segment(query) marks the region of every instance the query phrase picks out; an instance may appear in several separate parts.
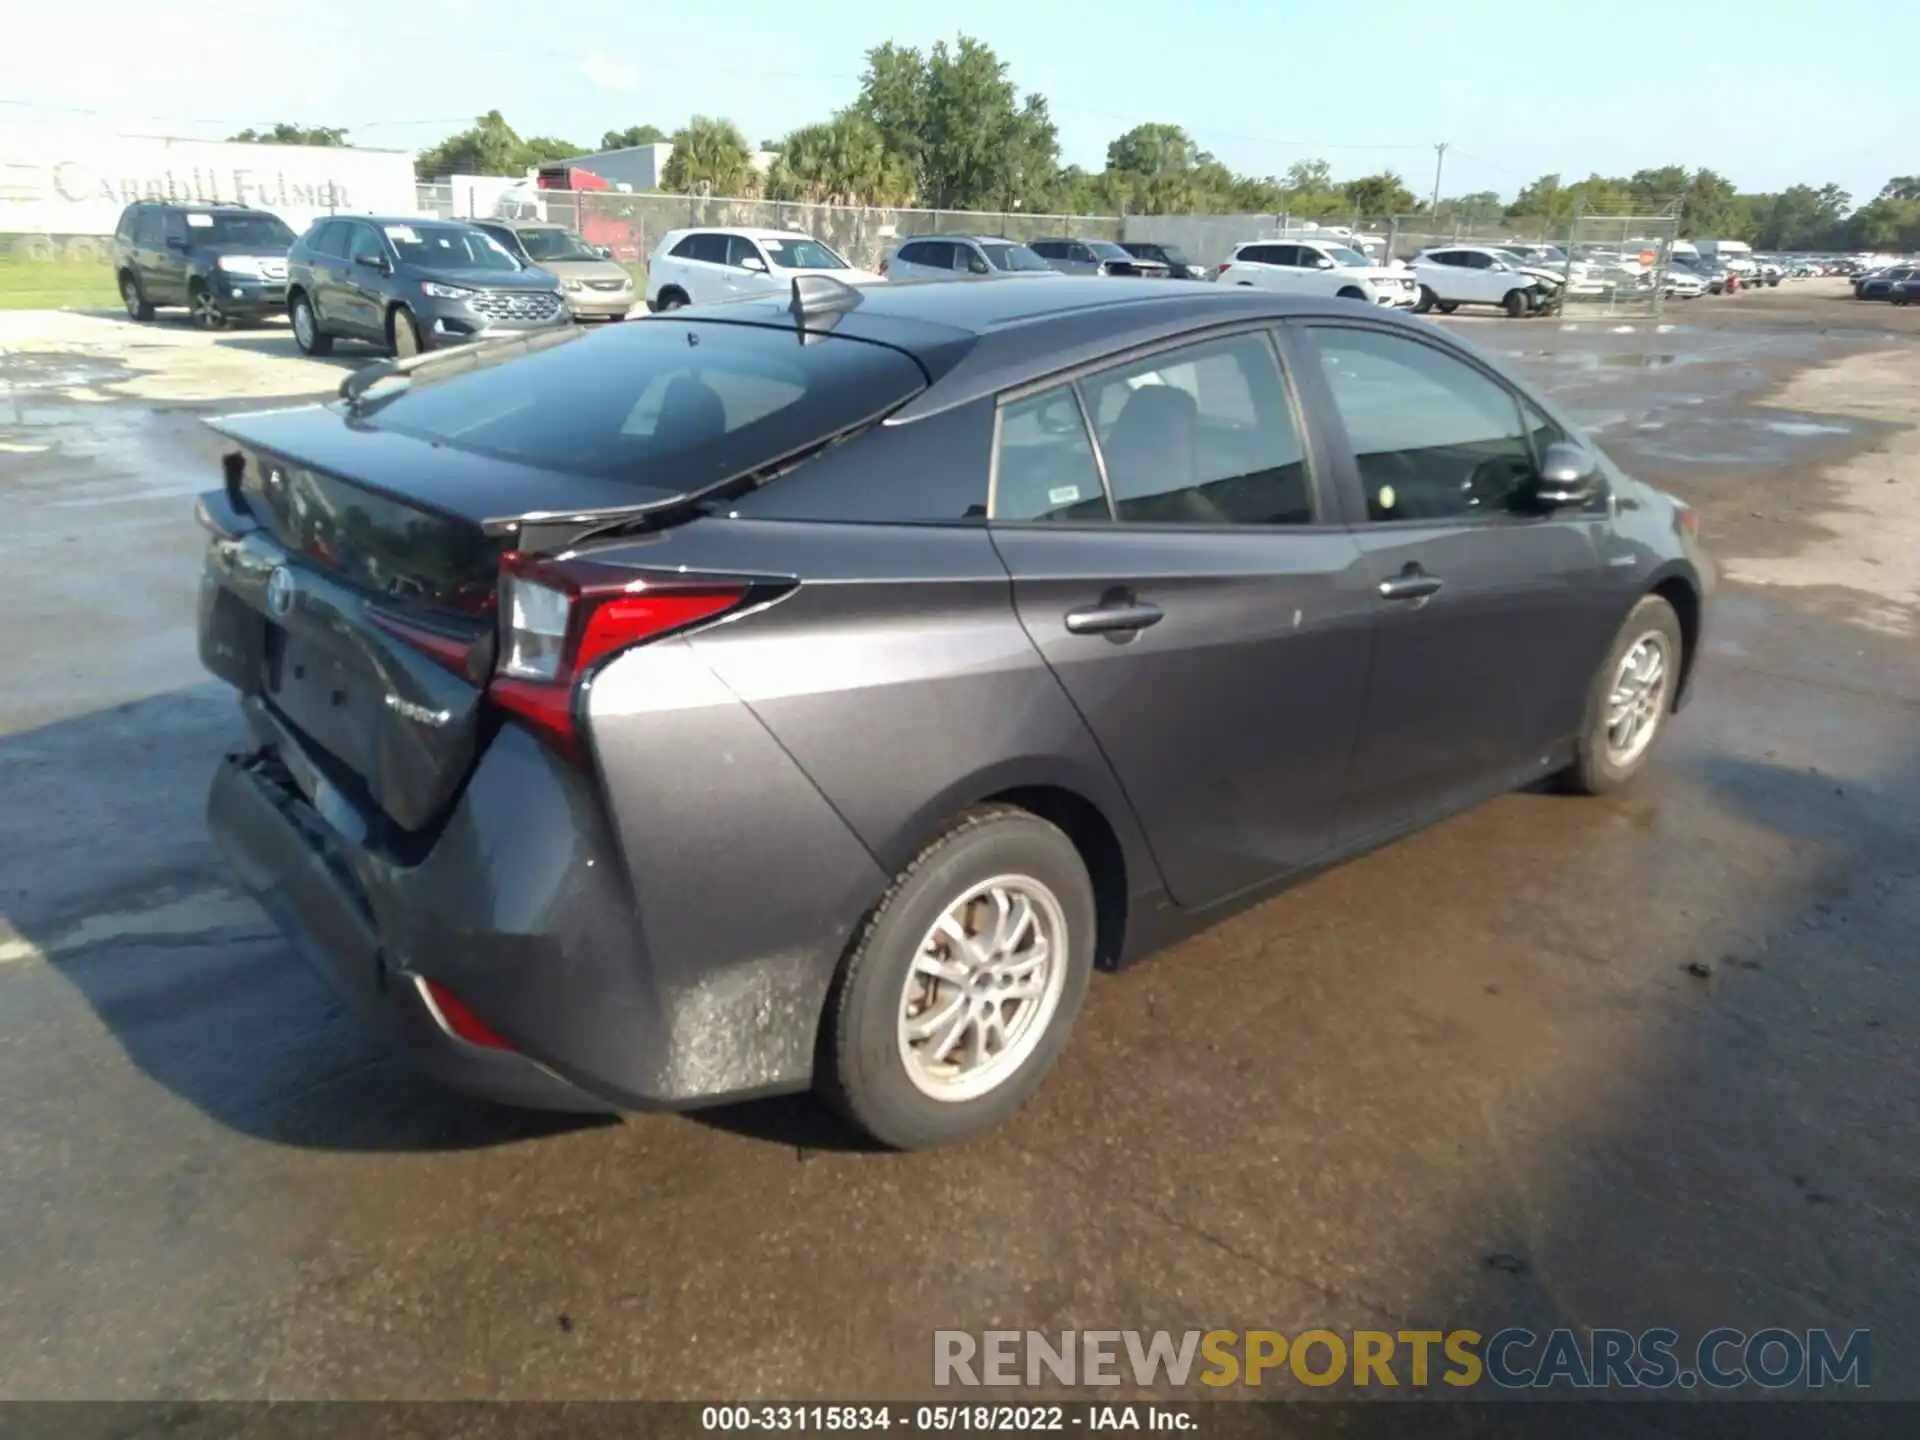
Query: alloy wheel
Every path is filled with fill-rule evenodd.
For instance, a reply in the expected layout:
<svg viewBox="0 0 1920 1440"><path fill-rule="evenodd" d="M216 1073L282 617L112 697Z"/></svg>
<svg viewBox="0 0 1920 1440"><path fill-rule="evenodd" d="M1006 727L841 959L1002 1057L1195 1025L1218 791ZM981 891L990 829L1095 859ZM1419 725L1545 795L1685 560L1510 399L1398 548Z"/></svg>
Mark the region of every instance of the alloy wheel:
<svg viewBox="0 0 1920 1440"><path fill-rule="evenodd" d="M315 336L314 318L310 306L302 300L293 306L292 323L298 345L303 351L312 349Z"/></svg>
<svg viewBox="0 0 1920 1440"><path fill-rule="evenodd" d="M1665 712L1671 667L1664 635L1649 631L1628 647L1618 667L1609 694L1606 718L1606 741L1610 761L1617 766L1630 765L1644 753L1656 735Z"/></svg>
<svg viewBox="0 0 1920 1440"><path fill-rule="evenodd" d="M194 291L192 298L192 318L194 323L200 327L209 329L218 328L224 324L226 317L211 292L204 288Z"/></svg>
<svg viewBox="0 0 1920 1440"><path fill-rule="evenodd" d="M920 941L902 994L896 1031L900 1056L912 1085L930 1098L951 1102L972 1100L994 1089L1020 1069L1039 1044L1059 1006L1068 972L1069 939L1061 902L1048 887L1030 876L1002 875L972 887L948 907Z"/></svg>

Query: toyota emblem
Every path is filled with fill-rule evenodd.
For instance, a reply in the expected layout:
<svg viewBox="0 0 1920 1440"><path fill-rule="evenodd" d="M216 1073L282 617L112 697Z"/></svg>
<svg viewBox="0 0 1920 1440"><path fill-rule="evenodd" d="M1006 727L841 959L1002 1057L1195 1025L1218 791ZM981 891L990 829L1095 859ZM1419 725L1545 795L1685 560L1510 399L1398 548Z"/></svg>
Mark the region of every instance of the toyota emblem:
<svg viewBox="0 0 1920 1440"><path fill-rule="evenodd" d="M285 565L275 567L268 579L266 589L267 606L271 614L277 617L285 617L291 610L294 598L294 583L292 574Z"/></svg>

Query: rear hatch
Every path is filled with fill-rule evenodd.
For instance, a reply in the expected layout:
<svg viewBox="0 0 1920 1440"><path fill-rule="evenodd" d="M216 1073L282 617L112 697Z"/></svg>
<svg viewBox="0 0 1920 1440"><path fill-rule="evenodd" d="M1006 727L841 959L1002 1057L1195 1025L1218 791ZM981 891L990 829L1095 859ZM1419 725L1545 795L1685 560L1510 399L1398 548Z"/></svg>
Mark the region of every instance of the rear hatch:
<svg viewBox="0 0 1920 1440"><path fill-rule="evenodd" d="M201 497L202 514L213 534L201 607L201 658L216 675L262 701L312 765L310 799L324 779L375 823L417 833L442 816L509 707L488 703L498 656L502 575L527 555L553 555L594 534L696 517L703 501L782 473L825 444L874 421L925 386L925 374L903 352L851 339L796 345L793 328L658 320L588 334L576 331L432 356L347 402L223 418L212 427L231 441L225 489Z"/></svg>

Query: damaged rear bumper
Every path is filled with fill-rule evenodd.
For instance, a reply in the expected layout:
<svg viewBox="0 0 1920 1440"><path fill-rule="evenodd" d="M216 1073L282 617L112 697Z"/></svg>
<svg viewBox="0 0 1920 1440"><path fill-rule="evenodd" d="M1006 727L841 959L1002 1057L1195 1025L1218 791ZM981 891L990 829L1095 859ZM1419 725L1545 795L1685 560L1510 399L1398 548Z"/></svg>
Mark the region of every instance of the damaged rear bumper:
<svg viewBox="0 0 1920 1440"><path fill-rule="evenodd" d="M500 1103L579 1112L682 1108L803 1089L810 1083L813 1040L834 957L819 956L796 968L790 955L713 967L699 955L653 956L620 853L589 782L527 733L508 725L493 739L444 825L430 838L396 836L329 778L326 768L258 699L243 700L253 743L220 763L209 796L209 824L216 841L299 955L422 1070L450 1088ZM422 981L446 989L510 1049L463 1040Z"/></svg>

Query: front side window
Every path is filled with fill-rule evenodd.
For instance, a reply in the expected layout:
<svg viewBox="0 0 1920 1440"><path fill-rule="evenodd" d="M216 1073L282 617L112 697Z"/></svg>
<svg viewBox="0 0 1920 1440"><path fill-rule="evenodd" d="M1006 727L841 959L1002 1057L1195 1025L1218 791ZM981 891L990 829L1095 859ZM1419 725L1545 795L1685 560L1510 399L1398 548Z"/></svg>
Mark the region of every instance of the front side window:
<svg viewBox="0 0 1920 1440"><path fill-rule="evenodd" d="M1446 520L1506 513L1522 507L1536 473L1532 446L1515 395L1469 364L1419 340L1373 330L1320 326L1308 328L1354 455L1371 521Z"/></svg>
<svg viewBox="0 0 1920 1440"><path fill-rule="evenodd" d="M162 213L164 239L167 244L185 243L188 233L185 217L179 212L167 211Z"/></svg>
<svg viewBox="0 0 1920 1440"><path fill-rule="evenodd" d="M1273 345L1264 334L1249 332L1161 353L1093 375L1082 382L1118 519L1139 523L1227 525L1299 525L1313 522L1311 491L1301 439Z"/></svg>
<svg viewBox="0 0 1920 1440"><path fill-rule="evenodd" d="M994 519L1017 521L1103 521L1111 518L1082 411L1071 385L1062 385L1006 405L1001 412L997 475L993 507Z"/></svg>
<svg viewBox="0 0 1920 1440"><path fill-rule="evenodd" d="M746 237L738 235L726 236L726 262L731 268L742 269L751 268L748 261L759 261L762 268L766 263L753 241Z"/></svg>

